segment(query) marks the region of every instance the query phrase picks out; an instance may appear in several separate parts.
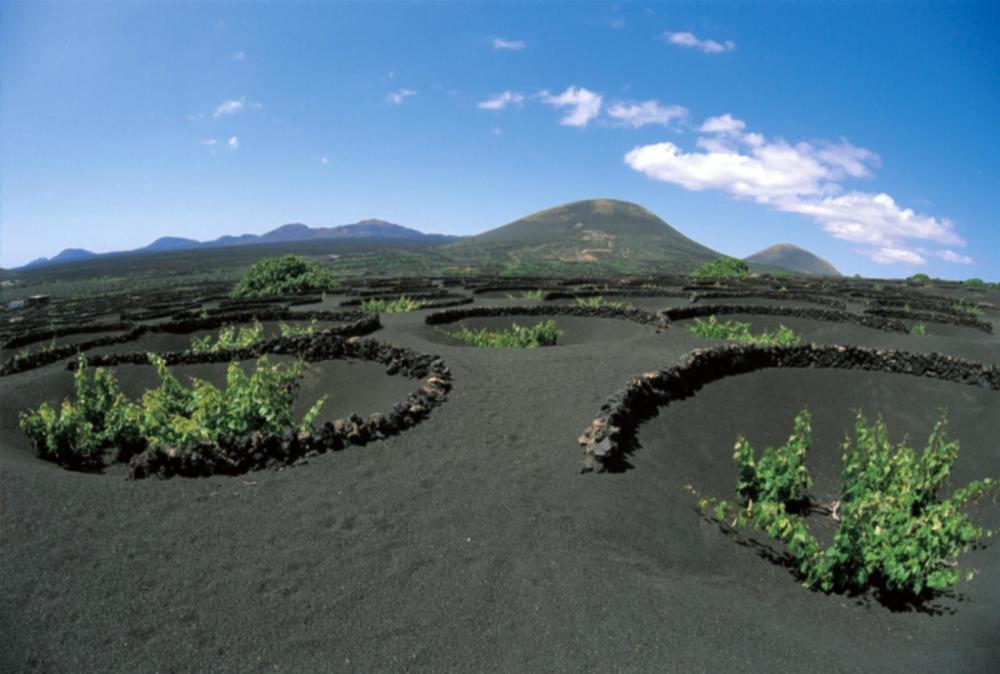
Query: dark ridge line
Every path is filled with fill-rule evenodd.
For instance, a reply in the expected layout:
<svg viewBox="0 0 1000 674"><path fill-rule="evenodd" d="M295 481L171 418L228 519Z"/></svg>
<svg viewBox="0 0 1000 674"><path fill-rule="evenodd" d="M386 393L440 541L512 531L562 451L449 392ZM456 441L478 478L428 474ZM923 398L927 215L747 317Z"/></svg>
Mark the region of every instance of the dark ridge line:
<svg viewBox="0 0 1000 674"><path fill-rule="evenodd" d="M701 305L671 308L657 312L671 321L682 320L698 317L723 314L767 315L792 317L839 323L852 323L887 332L900 333L910 332L905 324L897 319L828 309L820 309L809 307L791 307L756 305Z"/></svg>
<svg viewBox="0 0 1000 674"><path fill-rule="evenodd" d="M156 325L137 326L122 335L107 336L59 347L53 350L34 353L25 358L12 357L0 366L0 378L38 368L95 348L130 342L146 334L166 333L171 334L183 334L206 329L216 329L227 325L255 320L300 320L345 321L344 325L330 327L325 330L328 334L347 337L369 334L382 327L377 315L360 312L336 312L316 311L294 312L286 307L276 312L241 312L234 314L219 314L205 318L197 317L188 317Z"/></svg>
<svg viewBox="0 0 1000 674"><path fill-rule="evenodd" d="M551 291L556 291L560 289L551 285L551 278L543 283L535 283L518 281L507 284L498 284L479 286L469 288L475 296L489 292L535 291L540 290L544 292Z"/></svg>
<svg viewBox="0 0 1000 674"><path fill-rule="evenodd" d="M718 291L696 292L691 295L691 302L697 302L704 299L751 298L781 300L787 300L805 302L827 306L842 311L846 311L848 305L845 301L823 295L791 290L787 291L773 290L753 290L749 291Z"/></svg>
<svg viewBox="0 0 1000 674"><path fill-rule="evenodd" d="M417 309L419 310L438 309L469 304L474 302L473 297L449 293L435 297L430 297L403 293L411 299L426 301L427 303ZM373 299L379 299L389 301L399 299L400 295L393 294L383 296L379 295L345 300L340 303L340 307L358 307Z"/></svg>
<svg viewBox="0 0 1000 674"><path fill-rule="evenodd" d="M0 349L10 349L56 338L81 334L104 332L127 331L136 327L134 323L123 321L113 323L96 323L45 329L14 334L10 336L0 344Z"/></svg>
<svg viewBox="0 0 1000 674"><path fill-rule="evenodd" d="M794 346L741 345L692 350L675 365L634 377L605 401L598 415L577 439L584 450L584 470L592 469L597 461L603 470L620 471L630 467L626 457L635 449L637 428L643 422L655 416L659 408L689 397L706 385L726 377L771 368L819 368L854 369L920 376L1000 390L1000 368L936 353L923 354L892 349L879 349L851 346L806 344Z"/></svg>
<svg viewBox="0 0 1000 674"><path fill-rule="evenodd" d="M901 309L871 307L864 310L864 314L874 316L943 324L947 324L978 329L989 334L993 334L993 327L992 323L984 321L972 316L963 316L947 313L932 313L924 311L908 311Z"/></svg>
<svg viewBox="0 0 1000 674"><path fill-rule="evenodd" d="M547 301L605 296L603 297L645 297L690 298L690 293L666 289L619 288L604 291L596 290L564 291L556 291L544 293L542 300Z"/></svg>
<svg viewBox="0 0 1000 674"><path fill-rule="evenodd" d="M327 452L341 450L350 444L359 445L400 433L424 420L433 408L444 402L451 388L451 373L439 356L419 353L413 350L359 337L344 337L325 332L318 335L279 337L245 348L212 353L168 352L160 354L168 365L219 363L256 358L266 354L299 356L308 362L350 359L368 360L385 365L388 375L400 374L413 379L425 379L421 386L387 412L370 414L366 420L355 414L345 418L326 422L315 432L288 432L281 434L251 434L246 436L225 438L219 445L209 444L188 447L148 448L132 457L129 462L130 478L186 476L197 477L219 474L234 475L269 467L274 468ZM125 354L104 354L87 360L89 365L106 367L124 364L149 364L148 353L132 352ZM76 370L77 362L67 363L67 369Z"/></svg>
<svg viewBox="0 0 1000 674"><path fill-rule="evenodd" d="M574 305L548 305L546 306L521 306L477 307L466 309L451 309L429 314L425 318L426 325L437 325L455 322L466 318L479 317L530 316L568 316L621 319L644 325L652 325L660 329L669 328L669 321L656 314L641 309L620 307L593 307Z"/></svg>

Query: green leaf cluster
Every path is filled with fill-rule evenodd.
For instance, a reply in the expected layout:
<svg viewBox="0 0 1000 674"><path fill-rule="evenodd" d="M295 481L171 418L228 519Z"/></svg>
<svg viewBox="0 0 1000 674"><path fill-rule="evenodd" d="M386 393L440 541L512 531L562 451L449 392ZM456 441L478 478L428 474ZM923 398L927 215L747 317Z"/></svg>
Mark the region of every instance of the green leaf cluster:
<svg viewBox="0 0 1000 674"><path fill-rule="evenodd" d="M951 306L953 310L976 317L981 317L985 315L985 310L975 302L968 302L961 300Z"/></svg>
<svg viewBox="0 0 1000 674"><path fill-rule="evenodd" d="M104 466L107 450L116 449L115 460L124 461L148 447L161 448L215 444L223 437L255 433L280 433L291 429L310 430L326 398L319 399L297 424L292 413L295 389L305 363L297 361L287 367L269 362L265 355L260 358L249 376L236 362L229 364L224 389L193 377L189 386L185 386L169 371L163 358L151 353L149 358L160 379L159 386L144 393L140 401L132 402L122 394L112 372L98 367L91 376L85 359L81 356L75 375L75 400L64 400L58 412L44 402L37 410L20 413L20 425L40 457L80 470L99 470Z"/></svg>
<svg viewBox="0 0 1000 674"><path fill-rule="evenodd" d="M555 345L558 339L564 333L558 329L554 320L551 319L531 326L522 326L516 323L510 329L493 331L487 329L475 330L464 327L458 331L447 333L451 336L472 346L486 348L531 348Z"/></svg>
<svg viewBox="0 0 1000 674"><path fill-rule="evenodd" d="M769 345L781 345L786 346L798 344L802 338L793 331L782 325L774 332L765 332L755 335L750 332L751 323L730 320L723 322L718 321L717 317L713 315L706 320L695 318L692 324L688 326L689 331L700 337L737 341L741 343Z"/></svg>
<svg viewBox="0 0 1000 674"><path fill-rule="evenodd" d="M210 353L245 348L262 341L263 337L263 325L259 322L255 322L252 326L236 328L235 326L227 326L219 330L215 339L210 335L194 339L190 350L195 353Z"/></svg>
<svg viewBox="0 0 1000 674"><path fill-rule="evenodd" d="M317 320L313 319L308 325L304 326L288 325L290 324L281 323L279 327L281 337L303 336L311 336L315 335L318 329L317 326Z"/></svg>
<svg viewBox="0 0 1000 674"><path fill-rule="evenodd" d="M315 264L293 254L260 260L248 269L230 293L232 298L250 298L288 295L335 290L341 287L341 283L332 274Z"/></svg>
<svg viewBox="0 0 1000 674"><path fill-rule="evenodd" d="M808 527L800 504L812 482L803 461L811 443L811 425L807 410L796 416L795 431L784 447L766 450L758 461L743 437L737 441L734 459L741 470L737 488L741 504L701 499L702 509L714 505L715 516L734 525L758 529L785 543L805 586L826 591L864 591L872 587L912 597L953 586L961 580L956 559L982 538L993 534L974 524L961 508L998 489L996 481L989 478L969 483L942 500L939 495L958 456L959 442L948 440L944 415L934 426L925 449L918 453L904 442L892 446L883 420L871 423L859 412L856 417L853 438L846 437L843 446L842 495L832 510L838 525L831 545L823 547Z"/></svg>
<svg viewBox="0 0 1000 674"><path fill-rule="evenodd" d="M926 325L921 323L917 323L912 326L910 330L910 334L918 336L922 336L926 335Z"/></svg>
<svg viewBox="0 0 1000 674"><path fill-rule="evenodd" d="M380 298L374 298L363 302L361 306L362 310L371 313L406 313L421 308L429 302L422 300L416 300L406 295L401 295L397 300L388 300Z"/></svg>
<svg viewBox="0 0 1000 674"><path fill-rule="evenodd" d="M603 296L595 296L593 297L580 297L576 298L576 304L580 306L599 308L602 307L610 307L626 309L627 308L632 308L631 305L624 302L605 300Z"/></svg>
<svg viewBox="0 0 1000 674"><path fill-rule="evenodd" d="M690 273L690 277L697 279L745 279L749 274L749 266L745 261L733 258L723 257L713 261L703 264Z"/></svg>

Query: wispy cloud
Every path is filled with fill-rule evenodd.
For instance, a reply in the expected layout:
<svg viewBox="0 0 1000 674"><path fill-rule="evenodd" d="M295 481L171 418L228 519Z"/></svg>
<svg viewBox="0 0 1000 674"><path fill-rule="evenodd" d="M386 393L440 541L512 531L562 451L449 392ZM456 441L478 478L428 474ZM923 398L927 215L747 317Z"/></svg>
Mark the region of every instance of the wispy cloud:
<svg viewBox="0 0 1000 674"><path fill-rule="evenodd" d="M667 43L686 48L695 49L707 53L713 54L731 51L736 47L735 42L728 40L724 42L720 42L710 39L700 39L691 32L668 32L663 33L661 37Z"/></svg>
<svg viewBox="0 0 1000 674"><path fill-rule="evenodd" d="M205 139L201 141L200 140L201 144L210 147L217 146L218 142L215 138L211 138L209 139Z"/></svg>
<svg viewBox="0 0 1000 674"><path fill-rule="evenodd" d="M319 158L320 163L324 165L327 165L329 161L328 156L324 155Z"/></svg>
<svg viewBox="0 0 1000 674"><path fill-rule="evenodd" d="M608 108L607 114L621 126L636 128L653 124L667 126L675 121L683 119L687 116L689 111L682 106L677 105L663 106L656 99L640 102L616 102Z"/></svg>
<svg viewBox="0 0 1000 674"><path fill-rule="evenodd" d="M230 150L238 150L240 146L239 141L237 136L232 136L227 140L227 145Z"/></svg>
<svg viewBox="0 0 1000 674"><path fill-rule="evenodd" d="M517 51L524 50L527 46L525 42L521 40L510 40L500 37L493 38L492 45L494 50L500 50Z"/></svg>
<svg viewBox="0 0 1000 674"><path fill-rule="evenodd" d="M402 88L387 94L386 99L388 102L396 105L402 104L406 98L414 96L418 93L414 90L405 88Z"/></svg>
<svg viewBox="0 0 1000 674"><path fill-rule="evenodd" d="M221 116L238 114L246 108L246 97L242 97L240 98L227 100L217 106L213 115L216 118Z"/></svg>
<svg viewBox="0 0 1000 674"><path fill-rule="evenodd" d="M246 55L244 51L241 50L234 53L233 52L232 58L235 60L239 61L243 61L246 59Z"/></svg>
<svg viewBox="0 0 1000 674"><path fill-rule="evenodd" d="M774 209L809 216L833 237L869 246L860 251L878 263L924 264L928 254L950 262L968 264L971 260L950 250L930 251L914 248L912 241L932 242L952 246L964 245L952 221L918 213L898 205L889 194L844 189L844 180L870 177L880 158L875 153L847 142L813 141L792 144L780 139L768 140L763 134L746 132L745 122L727 114L705 120L700 129L703 134L696 142L701 151L686 151L670 142L636 147L625 156L625 164L649 177L694 191L718 190L738 199L751 200Z"/></svg>
<svg viewBox="0 0 1000 674"><path fill-rule="evenodd" d="M478 108L486 110L501 110L511 105L518 106L522 105L525 97L520 92L509 91L505 90L499 94L485 100L477 103Z"/></svg>
<svg viewBox="0 0 1000 674"><path fill-rule="evenodd" d="M544 103L553 107L562 108L566 107L571 108L559 122L563 125L584 128L589 122L600 114L603 100L601 94L576 86L571 86L559 95L553 95L546 91L540 92L539 96Z"/></svg>

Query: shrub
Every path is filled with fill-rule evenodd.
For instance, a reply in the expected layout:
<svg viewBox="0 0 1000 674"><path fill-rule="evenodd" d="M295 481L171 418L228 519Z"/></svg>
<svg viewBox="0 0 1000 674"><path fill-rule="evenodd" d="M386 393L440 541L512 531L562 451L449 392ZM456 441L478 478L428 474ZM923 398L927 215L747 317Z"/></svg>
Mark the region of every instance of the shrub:
<svg viewBox="0 0 1000 674"><path fill-rule="evenodd" d="M192 339L191 351L195 353L208 353L245 348L263 340L263 325L256 321L252 326L237 328L233 326L228 326L220 329L214 341L212 335L207 335L201 338Z"/></svg>
<svg viewBox="0 0 1000 674"><path fill-rule="evenodd" d="M281 337L301 336L311 336L315 335L318 329L317 326L317 320L313 319L307 326L298 326L281 323L279 327Z"/></svg>
<svg viewBox="0 0 1000 674"><path fill-rule="evenodd" d="M917 323L912 326L910 330L910 334L918 336L922 336L926 335L926 326L921 323Z"/></svg>
<svg viewBox="0 0 1000 674"><path fill-rule="evenodd" d="M604 299L603 296L596 296L594 297L576 298L576 305L597 308L603 307L626 308L632 308L631 305L624 302L616 301L609 301Z"/></svg>
<svg viewBox="0 0 1000 674"><path fill-rule="evenodd" d="M367 312L372 313L403 313L413 311L424 306L429 302L421 300L415 300L405 295L401 295L397 300L388 301L384 299L379 299L373 298L362 303L362 309Z"/></svg>
<svg viewBox="0 0 1000 674"><path fill-rule="evenodd" d="M64 400L57 413L48 403L42 403L36 411L22 412L19 416L19 425L40 457L77 470L98 470L103 467L105 450L113 446L118 448L118 455L126 459L143 444L137 425L137 416L120 389L113 374L103 368L98 368L90 375L86 359L80 356L74 377L75 401Z"/></svg>
<svg viewBox="0 0 1000 674"><path fill-rule="evenodd" d="M985 315L984 309L974 302L968 302L960 300L960 301L952 305L952 309L958 312L964 313L976 317L981 317Z"/></svg>
<svg viewBox="0 0 1000 674"><path fill-rule="evenodd" d="M534 290L528 290L522 292L522 298L529 300L539 300L543 299L544 292L540 289Z"/></svg>
<svg viewBox="0 0 1000 674"><path fill-rule="evenodd" d="M236 362L229 365L225 389L220 389L203 380L193 379L190 388L185 387L169 372L163 358L150 353L149 358L160 378L160 386L146 392L138 403L131 402L122 394L112 373L99 367L90 377L85 358L80 357L75 375L75 400L62 402L59 414L45 402L35 411L21 412L20 425L40 457L80 470L100 470L105 464L105 455L109 449L116 448L116 460L125 461L148 447L159 448L214 444L224 437L241 436L255 432L278 433L291 429L307 430L312 426L325 399L320 399L296 425L291 410L297 382L304 364L300 360L287 367L270 364L265 356L259 359L252 374L247 376Z"/></svg>
<svg viewBox="0 0 1000 674"><path fill-rule="evenodd" d="M340 287L340 282L327 271L315 264L295 255L290 254L279 257L267 258L259 261L249 268L231 292L232 298L247 298L289 295L334 290Z"/></svg>
<svg viewBox="0 0 1000 674"><path fill-rule="evenodd" d="M735 526L755 528L784 543L805 586L826 591L863 591L870 588L914 598L958 583L957 557L990 532L975 525L960 508L997 490L996 480L975 481L955 491L950 498L939 499L938 493L947 480L959 452L959 442L947 440L945 417L935 423L926 448L920 454L904 443L892 446L881 418L871 425L859 411L856 417L853 437L844 440L841 498L828 511L838 523L830 546L823 548L806 524L806 516L819 509L803 494L812 482L803 462L811 440L808 414L805 410L796 417L795 432L783 448L768 451L755 463L752 450L742 437L737 442L734 457L741 471L737 489L742 501L738 504L701 497L699 504L703 510L714 506L714 516ZM805 509L794 501L805 500Z"/></svg>
<svg viewBox="0 0 1000 674"><path fill-rule="evenodd" d="M749 273L749 266L745 261L733 258L723 257L700 266L689 275L696 279L745 279Z"/></svg>
<svg viewBox="0 0 1000 674"><path fill-rule="evenodd" d="M712 315L706 321L696 317L692 324L688 326L689 331L700 337L731 340L743 343L770 345L793 345L799 343L801 338L789 328L782 325L774 332L765 332L755 335L750 333L751 324L747 322L731 321L719 322L716 316Z"/></svg>
<svg viewBox="0 0 1000 674"><path fill-rule="evenodd" d="M508 330L491 331L484 328L477 331L464 327L459 331L447 333L451 336L472 346L488 348L531 348L554 345L563 332L557 329L555 321L551 319L528 327L521 326L516 323Z"/></svg>
<svg viewBox="0 0 1000 674"><path fill-rule="evenodd" d="M985 286L987 284L981 278L973 277L975 278L970 278L964 281L964 285L968 286L979 287Z"/></svg>
<svg viewBox="0 0 1000 674"><path fill-rule="evenodd" d="M914 282L920 282L924 283L932 281L930 276L924 273L918 273L909 277L908 280Z"/></svg>

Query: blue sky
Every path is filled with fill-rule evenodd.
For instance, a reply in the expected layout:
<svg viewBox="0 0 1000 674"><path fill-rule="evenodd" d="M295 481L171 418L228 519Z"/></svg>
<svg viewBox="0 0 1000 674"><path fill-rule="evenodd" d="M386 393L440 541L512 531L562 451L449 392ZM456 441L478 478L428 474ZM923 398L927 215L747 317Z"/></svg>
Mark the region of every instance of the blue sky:
<svg viewBox="0 0 1000 674"><path fill-rule="evenodd" d="M471 235L563 201L610 196L641 203L687 235L723 253L741 257L780 240L796 243L830 259L842 272L891 277L923 272L940 277L1000 279L1000 38L1000 9L991 4L708 4L606 3L33 4L0 4L0 266L11 267L71 246L102 252L137 247L165 234L201 239L270 229L291 221L326 227L374 216L426 231Z"/></svg>

